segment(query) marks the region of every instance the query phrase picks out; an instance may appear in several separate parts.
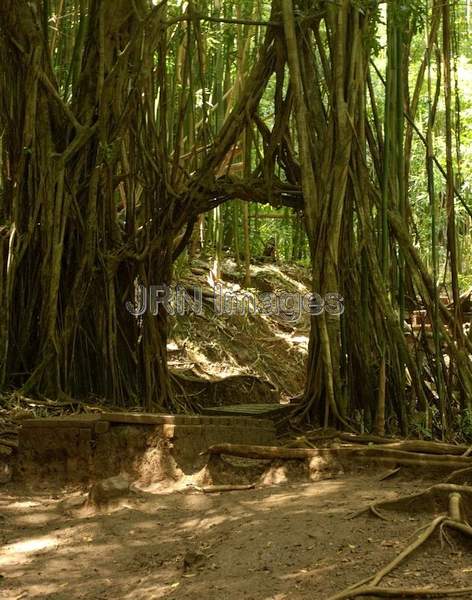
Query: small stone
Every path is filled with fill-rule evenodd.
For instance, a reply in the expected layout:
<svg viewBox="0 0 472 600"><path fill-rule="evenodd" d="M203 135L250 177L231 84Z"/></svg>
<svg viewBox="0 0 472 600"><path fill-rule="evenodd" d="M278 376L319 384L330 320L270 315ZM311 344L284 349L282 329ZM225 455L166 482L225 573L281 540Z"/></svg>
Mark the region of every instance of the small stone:
<svg viewBox="0 0 472 600"><path fill-rule="evenodd" d="M128 495L130 488L130 478L125 474L120 474L120 475L100 481L94 484L89 491L88 496L88 503L97 506L103 506L113 501Z"/></svg>
<svg viewBox="0 0 472 600"><path fill-rule="evenodd" d="M184 571L196 566L200 565L207 557L203 554L198 552L192 551L187 551L183 558L183 567Z"/></svg>
<svg viewBox="0 0 472 600"><path fill-rule="evenodd" d="M10 465L5 463L0 462L0 484L5 484L10 482L12 477L12 470Z"/></svg>
<svg viewBox="0 0 472 600"><path fill-rule="evenodd" d="M66 500L61 501L59 505L61 510L66 512L81 508L86 502L86 497L81 495L79 496L74 496L64 499Z"/></svg>

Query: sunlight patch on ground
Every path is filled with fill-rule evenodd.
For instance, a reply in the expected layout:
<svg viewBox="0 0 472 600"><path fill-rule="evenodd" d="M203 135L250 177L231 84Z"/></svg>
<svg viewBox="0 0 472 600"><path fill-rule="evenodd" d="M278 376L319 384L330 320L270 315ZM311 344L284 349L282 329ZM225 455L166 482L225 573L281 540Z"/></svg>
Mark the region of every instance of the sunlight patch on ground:
<svg viewBox="0 0 472 600"><path fill-rule="evenodd" d="M0 566L5 566L19 563L29 558L27 555L57 547L59 544L58 538L50 536L52 537L32 538L4 546L0 554Z"/></svg>
<svg viewBox="0 0 472 600"><path fill-rule="evenodd" d="M242 501L242 504L248 505L264 506L263 510L282 504L287 504L289 507L294 501L298 500L302 497L318 497L328 494L337 494L343 487L342 482L332 481L321 481L314 484L302 485L297 485L296 492L291 491L276 493L272 490L270 495L268 495L264 498L258 498L254 500Z"/></svg>
<svg viewBox="0 0 472 600"><path fill-rule="evenodd" d="M19 501L9 504L9 508L13 509L17 509L30 508L41 506L42 505L38 502L30 501Z"/></svg>
<svg viewBox="0 0 472 600"><path fill-rule="evenodd" d="M27 514L16 518L16 523L20 526L26 527L35 526L40 526L45 525L51 522L51 521L58 520L60 516L45 512L37 512L39 513Z"/></svg>
<svg viewBox="0 0 472 600"><path fill-rule="evenodd" d="M153 599L162 598L166 597L174 591L181 585L180 582L174 582L169 584L159 585L154 584L146 588L140 588L139 592L139 596L141 600ZM134 589L130 594L123 597L126 599L135 600L136 596Z"/></svg>
<svg viewBox="0 0 472 600"><path fill-rule="evenodd" d="M315 566L311 569L303 568L296 572L283 575L280 575L278 578L283 581L285 580L298 579L309 577L317 577L321 574L331 571L335 570L336 565L332 564L323 565Z"/></svg>
<svg viewBox="0 0 472 600"><path fill-rule="evenodd" d="M274 331L274 339L281 339L289 344L302 346L298 349L307 350L308 348L309 339L308 336L302 335L292 335L292 333L286 333L282 331Z"/></svg>
<svg viewBox="0 0 472 600"><path fill-rule="evenodd" d="M198 518L183 522L180 527L181 530L185 530L189 529L194 530L194 529L207 530L211 528L222 524L228 521L228 516L217 516L215 517L202 519Z"/></svg>

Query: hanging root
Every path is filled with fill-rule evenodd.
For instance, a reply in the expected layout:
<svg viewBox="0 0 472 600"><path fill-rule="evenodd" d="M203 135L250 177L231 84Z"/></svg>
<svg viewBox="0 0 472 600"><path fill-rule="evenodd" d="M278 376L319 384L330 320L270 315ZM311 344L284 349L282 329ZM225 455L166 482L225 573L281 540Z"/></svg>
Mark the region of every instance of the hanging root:
<svg viewBox="0 0 472 600"><path fill-rule="evenodd" d="M384 578L389 574L403 561L428 540L439 527L442 537L445 537L447 528L458 531L472 539L472 527L462 520L462 508L463 504L460 489L470 494L472 490L446 484L431 487L422 494L399 499L393 502L402 502L428 495L439 488L441 491L452 490L448 497L448 514L435 518L430 524L418 531L416 539L410 544L394 559L372 577L353 585L341 592L332 596L327 600L341 600L363 596L370 596L396 598L413 598L417 597L432 598L463 596L472 594L472 587L460 589L455 588L440 590L424 589L397 589L393 588L385 589L377 587ZM376 505L386 505L385 501ZM372 506L366 510L372 510Z"/></svg>

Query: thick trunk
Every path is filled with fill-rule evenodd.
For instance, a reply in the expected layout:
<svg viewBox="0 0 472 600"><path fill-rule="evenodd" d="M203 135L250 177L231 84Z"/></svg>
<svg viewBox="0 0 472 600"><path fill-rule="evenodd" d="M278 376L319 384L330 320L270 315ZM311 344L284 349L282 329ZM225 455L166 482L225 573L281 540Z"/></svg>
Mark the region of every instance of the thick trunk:
<svg viewBox="0 0 472 600"><path fill-rule="evenodd" d="M169 53L165 2L151 8L148 0L117 0L113 3L94 0L80 6L80 27L70 26L76 38L68 52L73 58L57 65L57 77L51 65L51 51L43 25L48 19L48 6L25 0L5 0L0 7L0 117L2 128L2 222L7 226L0 231L0 310L4 318L0 328L0 385L18 387L48 396L91 395L108 398L123 405L144 405L148 408L177 408L172 399L166 359L167 319L162 309L156 317L146 313L136 319L126 309L125 302L133 299L137 285L151 286L170 284L175 254L174 241L209 205L216 195L216 175L253 115L274 68L273 35L269 27L259 57L247 79L234 108L203 155L194 156L195 173L187 179L179 133L167 131L170 106L177 96L176 114L183 114L189 104L197 100L185 90L169 98L167 65ZM188 121L189 133L194 133L194 121ZM199 53L199 68L203 68L203 55ZM201 128L208 131L208 121Z"/></svg>
<svg viewBox="0 0 472 600"><path fill-rule="evenodd" d="M134 207L128 206L128 232L119 227L115 175L131 157L125 145L132 143L132 130L147 110L145 100L137 103L127 122L131 133L115 134L119 122L123 127L123 109L129 101L130 76L126 63L120 64L119 51L135 37L139 25L126 0L115 1L113 10L92 2L80 76L73 101L66 105L61 99L50 65L49 52L32 8L22 0L0 11L3 93L7 97L6 81L15 81L14 102L4 102L5 144L8 151L9 177L4 191L7 219L10 223L8 252L3 251L4 284L1 296L6 325L2 332L3 383L50 396L89 395L112 398L119 403L145 404L146 408L171 408L166 361L166 318L162 313L155 318L148 315L136 322L125 309L125 301L132 296L136 281L148 281L151 285L171 282L173 227L169 227L172 206L163 183L155 179L152 191L142 191L144 222L135 223ZM151 207L161 207L160 219L152 219ZM131 190L125 185L124 195L130 203ZM147 91L145 78L140 79L143 93ZM140 236L139 230L150 229ZM12 37L20 41L21 49Z"/></svg>
<svg viewBox="0 0 472 600"><path fill-rule="evenodd" d="M296 34L291 0L283 1L286 45L292 85L294 90L306 226L312 259L313 292L325 299L327 294L339 294L342 289L339 266L343 212L348 202L348 186L353 136L352 123L356 118L361 97L364 50L360 45L362 23L358 12L352 9L350 2L346 0L336 7L329 8L326 22L331 52L331 87L329 91L329 116L324 127L318 117L325 110L319 97L309 98L310 90L316 89L318 74L309 48L298 41L307 38ZM346 424L344 416L346 409L341 376L341 324L339 316L334 316L329 309L312 318L307 375L305 413L326 426L331 422ZM352 55L346 52L347 47L352 47ZM308 79L304 86L302 74Z"/></svg>

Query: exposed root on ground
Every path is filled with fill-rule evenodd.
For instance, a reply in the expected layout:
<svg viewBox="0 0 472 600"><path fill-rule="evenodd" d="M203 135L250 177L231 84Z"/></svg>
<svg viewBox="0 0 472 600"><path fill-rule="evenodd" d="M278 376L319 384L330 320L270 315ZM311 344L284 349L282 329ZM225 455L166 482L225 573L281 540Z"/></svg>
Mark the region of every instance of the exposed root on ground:
<svg viewBox="0 0 472 600"><path fill-rule="evenodd" d="M445 481L448 483L462 484L467 485L472 485L472 467L469 467L461 469L455 471L448 476Z"/></svg>
<svg viewBox="0 0 472 600"><path fill-rule="evenodd" d="M365 597L371 596L376 598L380 597L389 598L437 598L460 597L472 593L472 587L462 588L440 589L416 588L418 589L396 588L361 587L346 594L334 596L327 600L336 600L351 599L362 596Z"/></svg>
<svg viewBox="0 0 472 600"><path fill-rule="evenodd" d="M342 600L364 596L388 597L392 598L419 597L431 598L436 597L443 597L464 596L472 593L472 588L435 590L429 589L382 589L377 587L384 578L388 575L403 561L424 544L439 528L441 539L450 543L447 533L447 529L455 530L472 539L472 528L465 519L464 510L472 498L472 489L465 486L457 486L450 484L439 484L430 488L424 492L392 501L377 503L367 508L379 517L378 507L398 508L411 507L413 502L436 499L438 495L442 498L446 497L448 503L447 514L437 517L428 525L420 529L415 540L411 543L394 559L372 577L354 584L341 592L329 597L328 600ZM469 496L467 504L463 500L462 494Z"/></svg>
<svg viewBox="0 0 472 600"><path fill-rule="evenodd" d="M429 454L395 449L382 446L350 446L338 448L292 448L276 446L257 446L233 444L217 444L209 447L206 452L211 455L226 455L257 459L286 459L284 460L318 458L344 460L367 460L398 465L412 466L435 467L447 469L458 469L472 466L472 457L466 457L447 454Z"/></svg>
<svg viewBox="0 0 472 600"><path fill-rule="evenodd" d="M241 485L220 485L202 486L204 487L194 485L192 488L198 491L202 492L206 494L236 491L242 491L254 489L256 488L256 484L254 482L253 484Z"/></svg>
<svg viewBox="0 0 472 600"><path fill-rule="evenodd" d="M448 532L452 530L472 539L472 528L468 522L468 518L472 518L472 487L451 482L469 479L472 474L468 449L459 446L418 441L371 445L366 447L358 444L339 448L316 448L312 446L313 437L309 437L309 448L291 447L284 446L276 447L224 444L210 446L206 452L211 456L225 455L256 459L273 459L285 460L318 458L327 460L334 459L342 463L343 459L354 460L365 459L402 465L419 465L428 467L457 468L458 464L463 466L451 474L446 482L434 485L422 492L372 504L354 515L351 518L369 511L380 519L387 520L382 511L391 510L415 512L443 513L426 526L417 531L414 540L394 559L374 575L332 596L327 600L339 600L370 596L392 598L434 598L472 596L472 588L431 589L425 588L412 589L408 588L379 588L381 581L428 540L438 530L442 541L452 545ZM348 436L351 441L359 442L359 436ZM389 476L397 472L398 467L386 475ZM298 438L302 442L308 442L307 438Z"/></svg>
<svg viewBox="0 0 472 600"><path fill-rule="evenodd" d="M376 516L386 520L385 516L381 514L380 510L388 510L405 511L417 513L422 512L442 512L448 509L451 495L461 495L467 506L472 506L472 487L459 485L448 483L441 483L432 486L424 491L419 493L406 496L402 496L396 499L379 502L373 504L365 508L350 516L350 518L354 518L369 511Z"/></svg>

